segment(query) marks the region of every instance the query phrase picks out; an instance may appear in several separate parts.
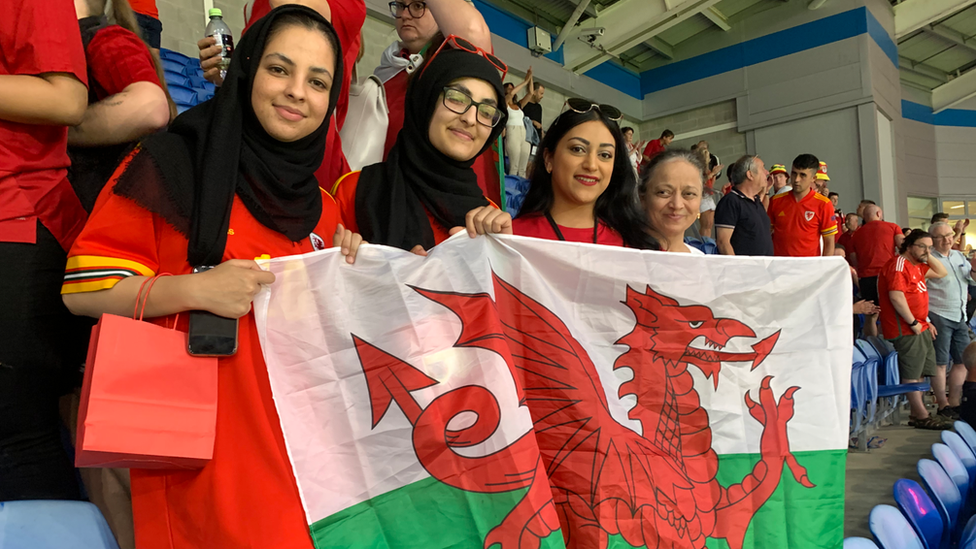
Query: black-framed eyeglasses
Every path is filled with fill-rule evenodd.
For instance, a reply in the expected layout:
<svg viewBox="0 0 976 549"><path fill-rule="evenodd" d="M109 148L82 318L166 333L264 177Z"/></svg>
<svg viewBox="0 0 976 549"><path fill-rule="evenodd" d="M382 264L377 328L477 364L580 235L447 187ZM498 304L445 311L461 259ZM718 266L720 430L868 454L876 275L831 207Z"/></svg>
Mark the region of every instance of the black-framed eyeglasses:
<svg viewBox="0 0 976 549"><path fill-rule="evenodd" d="M443 103L446 108L457 114L462 115L466 113L472 106L476 106L476 118L479 123L488 127L495 127L501 119L502 115L500 109L495 105L483 102L477 102L471 97L463 91L446 86L443 90Z"/></svg>
<svg viewBox="0 0 976 549"><path fill-rule="evenodd" d="M418 1L407 3L397 1L393 1L388 4L392 15L395 18L400 18L405 10L408 11L413 18L422 18L426 12L426 2Z"/></svg>
<svg viewBox="0 0 976 549"><path fill-rule="evenodd" d="M617 108L613 106L604 104L600 104L581 98L570 98L566 100L566 106L571 110L580 114L584 114L595 108L600 111L610 119L618 123L622 118L622 112Z"/></svg>

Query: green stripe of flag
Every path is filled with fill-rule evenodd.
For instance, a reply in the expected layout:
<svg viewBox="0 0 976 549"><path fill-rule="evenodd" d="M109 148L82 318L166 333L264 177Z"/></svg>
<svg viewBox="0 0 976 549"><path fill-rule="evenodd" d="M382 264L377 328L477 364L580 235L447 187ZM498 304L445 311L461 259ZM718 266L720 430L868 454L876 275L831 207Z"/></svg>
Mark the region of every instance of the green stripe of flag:
<svg viewBox="0 0 976 549"><path fill-rule="evenodd" d="M525 489L497 495L464 492L428 478L353 506L310 525L316 548L383 549L481 548L483 539L521 498ZM780 484L772 496L753 518L746 536L744 549L791 549L840 548L843 536L843 526L846 450L794 452L800 464L806 467L815 488L809 489L799 485L785 469ZM719 481L724 487L741 482L760 458L757 454L720 455ZM563 547L561 535L556 533L543 540L540 549L555 549ZM608 549L628 549L632 548L619 536L611 536ZM728 549L724 540L709 540L708 549Z"/></svg>

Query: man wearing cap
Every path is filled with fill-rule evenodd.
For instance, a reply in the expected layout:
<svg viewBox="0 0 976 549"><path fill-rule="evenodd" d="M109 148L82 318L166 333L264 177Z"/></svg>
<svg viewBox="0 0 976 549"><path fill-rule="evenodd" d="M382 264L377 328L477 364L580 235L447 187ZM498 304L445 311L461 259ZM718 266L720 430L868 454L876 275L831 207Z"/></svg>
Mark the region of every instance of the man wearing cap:
<svg viewBox="0 0 976 549"><path fill-rule="evenodd" d="M830 179L827 173L827 165L824 161L819 161L819 165L816 177L815 185L816 191L824 197L828 197L829 193L829 183Z"/></svg>
<svg viewBox="0 0 976 549"><path fill-rule="evenodd" d="M789 173L784 165L779 164L775 164L770 168L769 177L771 180L772 196L776 196L788 192L793 189L788 185L789 181Z"/></svg>
<svg viewBox="0 0 976 549"><path fill-rule="evenodd" d="M773 241L775 255L796 257L833 256L835 244L834 235L837 231L837 226L833 219L834 213L832 205L828 199L813 189L820 161L813 154L801 154L792 162L792 191L775 196L770 202L768 213L773 229Z"/></svg>

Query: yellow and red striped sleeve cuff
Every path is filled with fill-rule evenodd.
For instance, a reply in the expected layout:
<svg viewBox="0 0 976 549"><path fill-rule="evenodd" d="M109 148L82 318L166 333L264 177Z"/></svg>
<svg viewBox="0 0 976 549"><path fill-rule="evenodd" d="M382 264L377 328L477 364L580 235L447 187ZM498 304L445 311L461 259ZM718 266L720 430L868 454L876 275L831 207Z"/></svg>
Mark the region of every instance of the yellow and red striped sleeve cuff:
<svg viewBox="0 0 976 549"><path fill-rule="evenodd" d="M68 258L61 294L79 293L102 290L111 288L122 279L132 276L154 276L155 272L146 266L134 261L117 258L97 256L80 255Z"/></svg>
<svg viewBox="0 0 976 549"><path fill-rule="evenodd" d="M828 236L836 234L838 231L837 225L836 224L832 226L825 230L821 231L822 236Z"/></svg>

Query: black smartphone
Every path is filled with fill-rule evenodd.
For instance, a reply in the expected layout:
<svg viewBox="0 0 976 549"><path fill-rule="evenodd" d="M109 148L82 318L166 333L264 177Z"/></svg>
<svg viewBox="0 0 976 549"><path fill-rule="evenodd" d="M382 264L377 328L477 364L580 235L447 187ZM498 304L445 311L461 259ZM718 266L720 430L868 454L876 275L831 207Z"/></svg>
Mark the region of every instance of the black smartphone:
<svg viewBox="0 0 976 549"><path fill-rule="evenodd" d="M206 311L191 311L189 317L189 327L187 347L189 354L196 356L230 356L236 353L238 346L238 319L225 318ZM202 266L194 268L194 273L203 272L213 268L213 266Z"/></svg>

